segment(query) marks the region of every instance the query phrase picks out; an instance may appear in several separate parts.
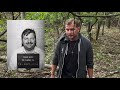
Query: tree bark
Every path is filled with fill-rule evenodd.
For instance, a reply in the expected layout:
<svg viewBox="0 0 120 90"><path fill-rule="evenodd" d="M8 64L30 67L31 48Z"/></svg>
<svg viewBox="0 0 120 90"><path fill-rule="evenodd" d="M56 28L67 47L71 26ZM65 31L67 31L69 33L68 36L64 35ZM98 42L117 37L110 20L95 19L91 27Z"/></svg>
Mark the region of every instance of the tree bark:
<svg viewBox="0 0 120 90"><path fill-rule="evenodd" d="M96 40L98 40L98 38L99 34L102 21L99 21L98 24L98 26L96 34Z"/></svg>
<svg viewBox="0 0 120 90"><path fill-rule="evenodd" d="M25 18L25 12L21 12L21 20L24 20Z"/></svg>

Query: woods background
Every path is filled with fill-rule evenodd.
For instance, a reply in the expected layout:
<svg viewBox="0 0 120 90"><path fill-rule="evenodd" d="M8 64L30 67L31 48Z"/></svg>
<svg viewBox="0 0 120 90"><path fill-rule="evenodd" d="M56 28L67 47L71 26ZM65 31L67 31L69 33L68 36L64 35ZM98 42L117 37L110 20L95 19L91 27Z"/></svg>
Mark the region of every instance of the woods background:
<svg viewBox="0 0 120 90"><path fill-rule="evenodd" d="M56 43L58 39L64 32L64 27L65 21L69 18L75 18L81 21L81 25L82 25L81 29L81 33L87 38L90 40L93 46L94 54L94 77L99 78L120 78L120 12L0 12L0 77L7 78L49 78L50 74L50 66L53 56ZM7 33L6 35L7 29L7 20L45 20L45 59L46 67L42 70L38 72L34 72L34 73L29 71L27 72L9 71L8 72L7 65Z"/></svg>

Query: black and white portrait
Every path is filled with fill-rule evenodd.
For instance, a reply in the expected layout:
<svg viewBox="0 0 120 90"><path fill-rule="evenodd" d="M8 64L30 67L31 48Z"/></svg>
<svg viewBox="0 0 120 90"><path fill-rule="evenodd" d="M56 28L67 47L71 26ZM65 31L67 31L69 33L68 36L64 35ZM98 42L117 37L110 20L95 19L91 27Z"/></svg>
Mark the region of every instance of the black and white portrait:
<svg viewBox="0 0 120 90"><path fill-rule="evenodd" d="M7 20L7 58L8 70L15 70L20 68L31 69L40 69L44 68L44 21L42 20Z"/></svg>

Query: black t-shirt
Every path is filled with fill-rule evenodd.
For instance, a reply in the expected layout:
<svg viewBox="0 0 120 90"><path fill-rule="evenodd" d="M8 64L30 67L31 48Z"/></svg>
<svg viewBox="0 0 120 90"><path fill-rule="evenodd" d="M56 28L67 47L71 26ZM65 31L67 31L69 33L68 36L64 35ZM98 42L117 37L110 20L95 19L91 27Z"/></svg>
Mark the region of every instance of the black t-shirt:
<svg viewBox="0 0 120 90"><path fill-rule="evenodd" d="M78 67L78 42L79 40L75 41L69 41L68 44L68 51L66 56L65 56L63 69L62 76L64 78L71 78L76 76L76 72Z"/></svg>

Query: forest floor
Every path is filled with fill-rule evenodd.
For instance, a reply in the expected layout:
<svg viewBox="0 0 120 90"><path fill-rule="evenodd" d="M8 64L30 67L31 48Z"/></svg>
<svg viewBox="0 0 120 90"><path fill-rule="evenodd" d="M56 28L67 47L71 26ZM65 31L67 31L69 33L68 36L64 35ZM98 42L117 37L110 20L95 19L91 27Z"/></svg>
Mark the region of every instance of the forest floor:
<svg viewBox="0 0 120 90"><path fill-rule="evenodd" d="M94 57L94 76L100 78L120 78L120 31L117 29L113 28L111 29L105 29L105 31L104 35L99 34L101 35L99 35L99 39L93 43Z"/></svg>
<svg viewBox="0 0 120 90"><path fill-rule="evenodd" d="M120 78L120 31L117 29L114 28L110 29L105 29L104 34L105 35L101 35L101 31L98 39L99 40L93 40L92 42L94 54L94 77L97 78ZM6 53L7 51L3 49L2 48L1 46L0 51L0 77L3 78L49 78L50 76L50 69L48 68L44 68L44 69L37 72L32 72L28 71L26 72L10 71L7 70L7 60L3 58L6 58L7 53Z"/></svg>

